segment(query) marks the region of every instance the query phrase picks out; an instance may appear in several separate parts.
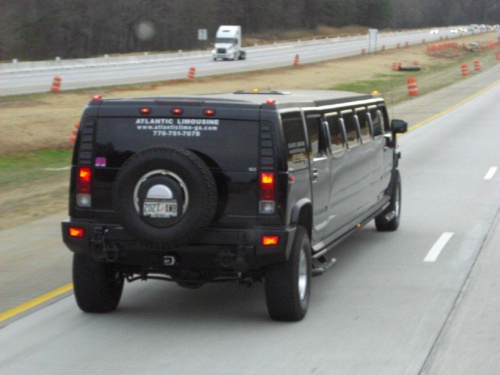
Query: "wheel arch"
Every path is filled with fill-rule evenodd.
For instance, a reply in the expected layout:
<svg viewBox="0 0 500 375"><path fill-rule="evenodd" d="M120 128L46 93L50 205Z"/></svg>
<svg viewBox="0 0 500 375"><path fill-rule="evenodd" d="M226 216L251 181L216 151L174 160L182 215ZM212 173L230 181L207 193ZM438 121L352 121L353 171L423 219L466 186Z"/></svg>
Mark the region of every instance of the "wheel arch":
<svg viewBox="0 0 500 375"><path fill-rule="evenodd" d="M303 198L297 202L292 210L291 217L291 224L296 226L300 225L304 227L308 234L309 238L311 238L312 232L312 221L313 215L312 202L307 198Z"/></svg>

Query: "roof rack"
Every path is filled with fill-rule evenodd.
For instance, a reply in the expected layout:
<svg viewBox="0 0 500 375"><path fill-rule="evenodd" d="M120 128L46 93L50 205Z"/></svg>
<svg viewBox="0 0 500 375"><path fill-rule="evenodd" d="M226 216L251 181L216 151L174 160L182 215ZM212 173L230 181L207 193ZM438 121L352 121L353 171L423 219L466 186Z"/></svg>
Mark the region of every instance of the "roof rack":
<svg viewBox="0 0 500 375"><path fill-rule="evenodd" d="M265 94L270 95L268 94L279 95L288 95L291 93L289 92L273 90L261 91L257 89L254 89L250 91L240 90L235 91L234 94Z"/></svg>

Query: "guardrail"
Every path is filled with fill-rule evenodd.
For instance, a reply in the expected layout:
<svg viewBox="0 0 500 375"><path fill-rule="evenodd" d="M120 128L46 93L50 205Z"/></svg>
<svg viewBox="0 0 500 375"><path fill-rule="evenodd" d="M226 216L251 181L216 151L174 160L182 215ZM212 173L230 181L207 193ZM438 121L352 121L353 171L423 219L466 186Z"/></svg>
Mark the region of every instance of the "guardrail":
<svg viewBox="0 0 500 375"><path fill-rule="evenodd" d="M66 59L55 58L55 60L22 62L15 60L9 63L0 63L0 73L10 73L27 72L59 70L94 67L125 65L156 62L165 62L177 59L186 59L206 56L211 57L211 50L184 51L180 50L176 52L162 53L155 53L151 54L147 52L142 55L106 56L101 57L76 59ZM276 42L271 44L257 45L250 47L244 47L248 51L261 51L270 50L281 47L284 48L291 46L306 46L349 41L367 39L368 35L354 35L356 36L338 37L328 37L309 40L300 40L289 42ZM408 33L408 31L398 31L396 32L380 33L380 35L389 36L404 33ZM413 30L410 33L418 32L422 30Z"/></svg>

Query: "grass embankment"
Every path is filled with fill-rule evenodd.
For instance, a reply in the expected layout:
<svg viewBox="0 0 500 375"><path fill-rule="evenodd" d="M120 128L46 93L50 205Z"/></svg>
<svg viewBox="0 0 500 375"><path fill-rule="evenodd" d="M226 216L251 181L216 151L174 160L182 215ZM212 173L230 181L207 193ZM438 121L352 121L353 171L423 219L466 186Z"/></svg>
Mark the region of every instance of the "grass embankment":
<svg viewBox="0 0 500 375"><path fill-rule="evenodd" d="M69 167L71 163L71 150L42 150L40 151L18 152L0 156L0 204L2 215L0 215L0 229L5 229L38 219L51 214L63 211L67 208L67 201L69 181Z"/></svg>
<svg viewBox="0 0 500 375"><path fill-rule="evenodd" d="M407 81L408 77L415 77L417 81L420 95L424 95L428 93L433 92L456 83L465 78L461 74L461 64L467 64L470 76L479 73L474 70L474 60L480 60L481 71L487 70L498 63L493 53L487 50L480 53L469 53L453 58L444 58L445 60L438 63L423 65L420 71L409 72L399 71L394 71L390 73L375 73L371 79L359 80L332 86L332 89L350 91L362 93L377 91L382 94L387 103L392 106L402 102L408 100Z"/></svg>

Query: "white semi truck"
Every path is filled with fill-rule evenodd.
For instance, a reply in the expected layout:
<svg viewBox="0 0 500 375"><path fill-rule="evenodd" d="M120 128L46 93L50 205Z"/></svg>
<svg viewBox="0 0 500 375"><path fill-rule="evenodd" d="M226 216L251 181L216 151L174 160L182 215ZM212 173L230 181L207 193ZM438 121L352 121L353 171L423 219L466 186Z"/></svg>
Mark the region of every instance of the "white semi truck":
<svg viewBox="0 0 500 375"><path fill-rule="evenodd" d="M215 46L211 53L214 61L218 59L229 60L242 60L246 58L246 54L244 50L241 49L242 37L241 26L235 25L221 25L216 33Z"/></svg>

